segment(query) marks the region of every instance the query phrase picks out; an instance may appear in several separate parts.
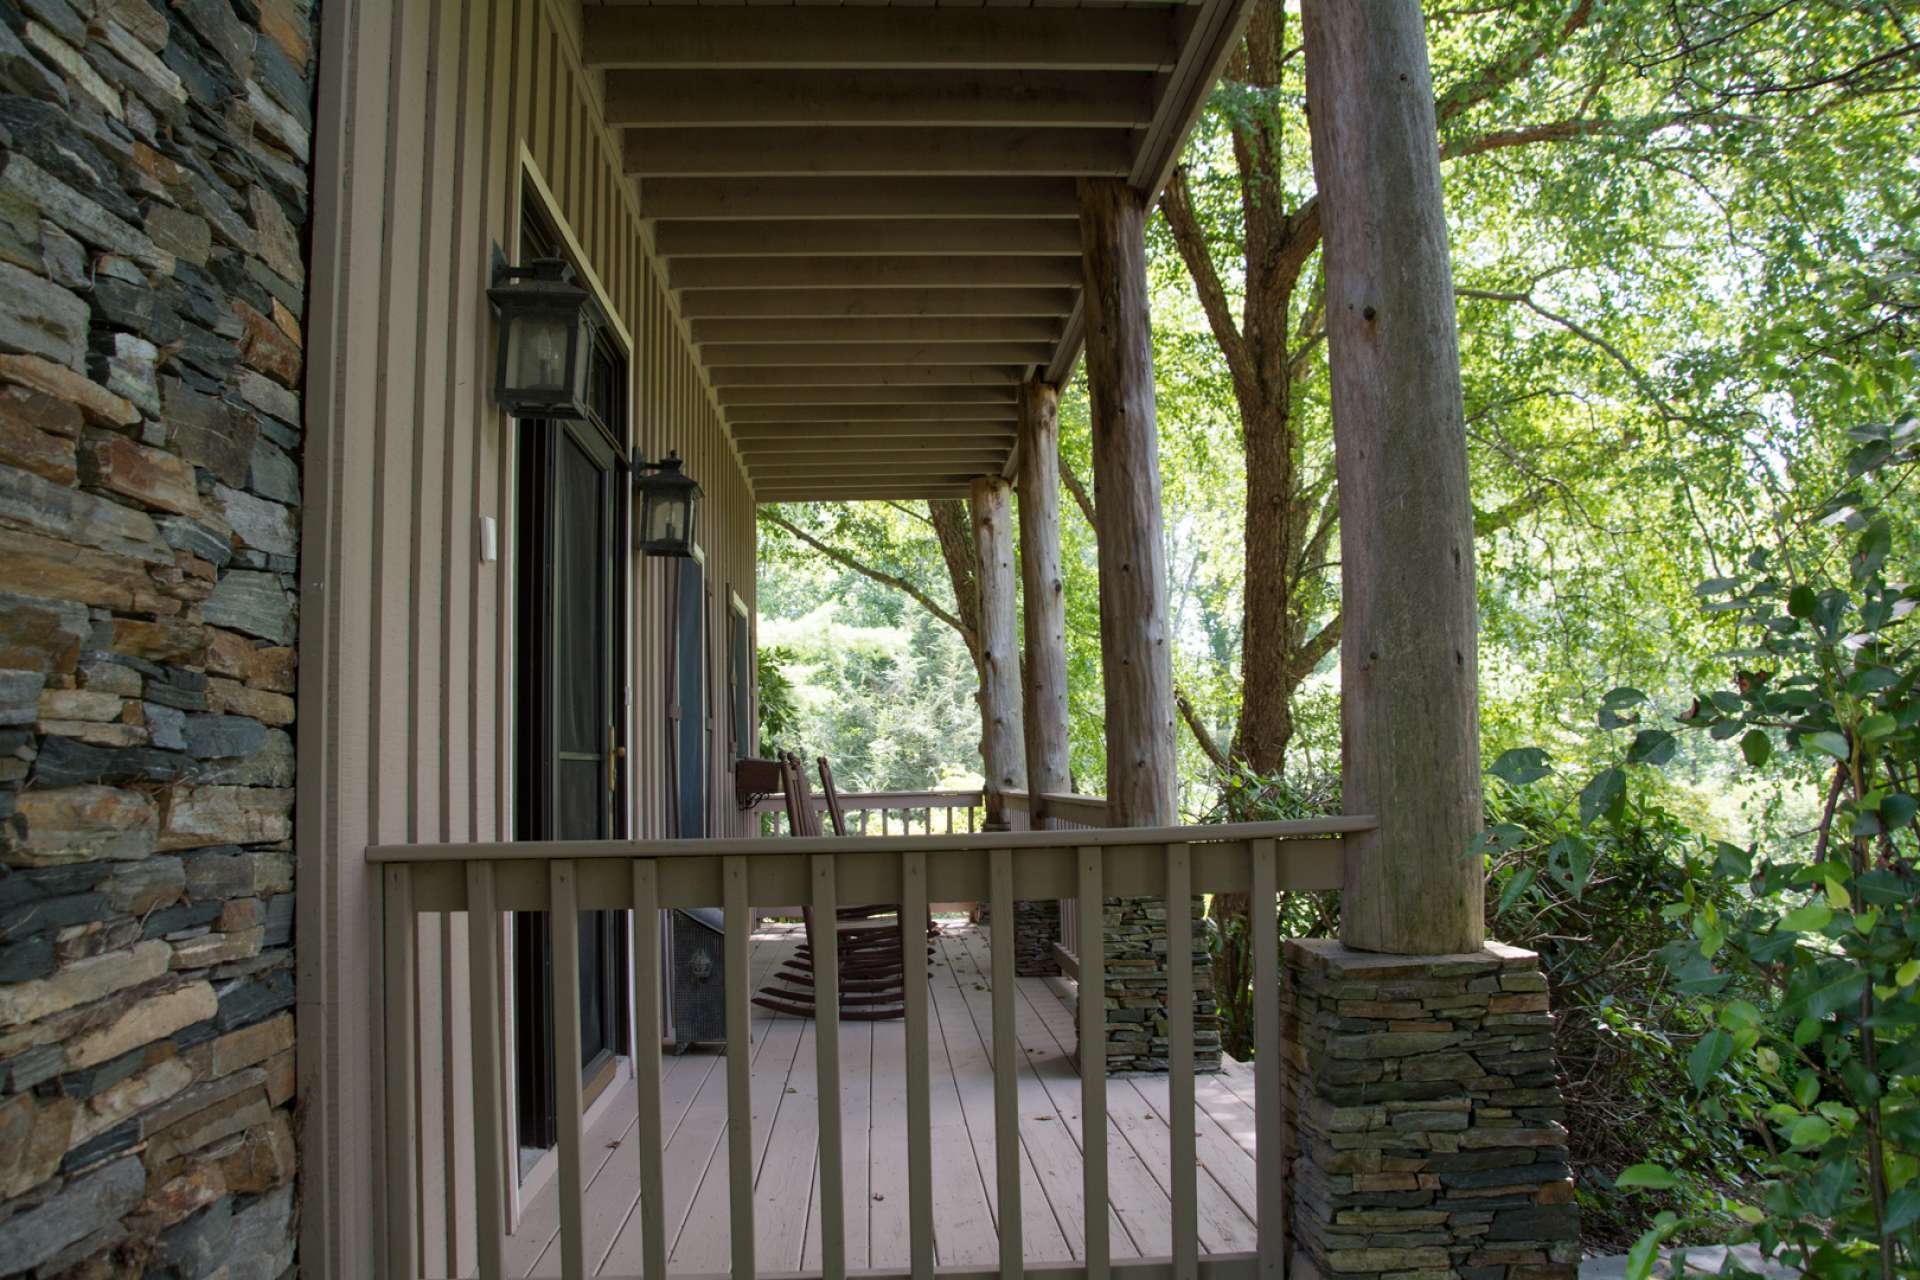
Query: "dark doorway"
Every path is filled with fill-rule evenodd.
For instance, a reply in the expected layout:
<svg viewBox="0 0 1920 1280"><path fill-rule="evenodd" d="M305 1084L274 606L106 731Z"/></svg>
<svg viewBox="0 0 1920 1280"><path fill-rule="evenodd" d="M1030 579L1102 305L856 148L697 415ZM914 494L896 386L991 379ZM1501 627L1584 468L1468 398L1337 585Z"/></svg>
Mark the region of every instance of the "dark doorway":
<svg viewBox="0 0 1920 1280"><path fill-rule="evenodd" d="M626 697L623 646L628 478L625 466L625 367L617 350L603 342L595 351L589 421L517 421L516 839L611 839L625 835L625 753L621 739ZM517 913L513 916L516 1079L519 1145L542 1150L557 1142L556 1064L552 999L552 928L548 913ZM580 1070L588 1102L612 1079L615 1060L628 1043L626 913L580 913L581 1061L565 1069ZM522 258L559 255L558 235L531 215L523 235Z"/></svg>
<svg viewBox="0 0 1920 1280"><path fill-rule="evenodd" d="M686 839L707 836L707 780L709 761L710 712L707 686L706 637L707 588L705 566L700 556L679 560L669 618L672 686L669 692L669 754L674 766L675 835Z"/></svg>

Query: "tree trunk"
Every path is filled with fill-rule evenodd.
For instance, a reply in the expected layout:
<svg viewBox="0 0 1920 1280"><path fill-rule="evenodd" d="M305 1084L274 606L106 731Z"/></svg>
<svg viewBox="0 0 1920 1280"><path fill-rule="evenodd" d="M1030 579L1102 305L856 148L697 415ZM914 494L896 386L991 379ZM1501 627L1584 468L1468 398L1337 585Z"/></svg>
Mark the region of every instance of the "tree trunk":
<svg viewBox="0 0 1920 1280"><path fill-rule="evenodd" d="M1144 240L1147 207L1141 194L1119 179L1080 179L1078 185L1085 288L1086 342L1099 557L1102 655L1106 703L1107 797L1112 826L1161 826L1176 821L1174 706L1167 628L1167 593Z"/></svg>
<svg viewBox="0 0 1920 1280"><path fill-rule="evenodd" d="M1309 119L1316 181L1321 195L1332 402L1341 518L1343 789L1346 812L1377 815L1379 831L1350 843L1342 902L1342 938L1355 948L1406 954L1476 951L1484 941L1481 867L1465 850L1481 823L1473 532L1456 327L1432 83L1418 0L1308 1L1304 10Z"/></svg>
<svg viewBox="0 0 1920 1280"><path fill-rule="evenodd" d="M975 478L971 487L980 622L979 691L987 817L989 826L1001 829L1008 827L1007 794L1025 792L1027 783L1021 700L1020 653L1017 640L1015 551L1011 486L997 476Z"/></svg>
<svg viewBox="0 0 1920 1280"><path fill-rule="evenodd" d="M1300 495L1295 482L1289 395L1284 387L1242 410L1245 452L1243 696L1233 755L1256 775L1269 776L1282 772L1293 731L1292 698L1296 685L1294 596L1296 551L1290 535Z"/></svg>
<svg viewBox="0 0 1920 1280"><path fill-rule="evenodd" d="M1030 811L1037 819L1043 810L1042 795L1070 791L1069 728L1063 570L1061 560L1058 389L1036 380L1022 387L1020 402L1019 526L1025 651L1024 718Z"/></svg>

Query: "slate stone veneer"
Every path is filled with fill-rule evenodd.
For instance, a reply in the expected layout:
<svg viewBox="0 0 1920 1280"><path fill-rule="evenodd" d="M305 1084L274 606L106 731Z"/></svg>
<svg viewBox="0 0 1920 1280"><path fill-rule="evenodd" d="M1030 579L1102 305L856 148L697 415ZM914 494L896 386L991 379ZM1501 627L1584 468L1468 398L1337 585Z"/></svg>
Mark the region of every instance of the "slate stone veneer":
<svg viewBox="0 0 1920 1280"><path fill-rule="evenodd" d="M310 0L0 0L0 1274L276 1277L292 1268L295 1206L291 827L304 262L314 18Z"/></svg>
<svg viewBox="0 0 1920 1280"><path fill-rule="evenodd" d="M1358 1280L1380 1276L1419 1280L1576 1280L1580 1255L1578 1222L1557 1073L1551 1049L1547 985L1534 954L1495 943L1472 955L1401 957L1356 953L1328 940L1287 942L1281 996L1283 1049L1289 1078L1287 1127L1293 1143L1287 1198L1295 1280Z"/></svg>
<svg viewBox="0 0 1920 1280"><path fill-rule="evenodd" d="M1167 902L1162 898L1106 898L1104 916L1106 1063L1109 1072L1133 1071L1166 1072L1168 1050L1167 965ZM1205 937L1204 900L1196 895L1190 901L1193 947L1195 1069L1203 1072L1219 1070L1221 1049L1220 1025ZM1091 929L1081 923L1081 946L1085 945Z"/></svg>

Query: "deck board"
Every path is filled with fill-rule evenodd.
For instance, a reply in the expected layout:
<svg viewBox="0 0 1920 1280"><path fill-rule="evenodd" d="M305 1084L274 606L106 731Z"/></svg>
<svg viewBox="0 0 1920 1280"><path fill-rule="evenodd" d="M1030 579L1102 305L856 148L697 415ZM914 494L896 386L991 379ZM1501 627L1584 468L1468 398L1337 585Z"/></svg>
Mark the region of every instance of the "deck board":
<svg viewBox="0 0 1920 1280"><path fill-rule="evenodd" d="M990 971L985 931L949 924L935 949L930 984L929 1055L932 1073L935 1245L938 1265L990 1265L997 1261ZM1022 978L1017 983L1023 1241L1030 1262L1079 1258L1084 1234L1072 983L1062 979ZM761 1271L818 1271L820 1255L817 1085L812 1022L755 1008L752 1026L756 1255ZM904 1022L842 1023L842 1092L847 1258L850 1269L903 1269L909 1264ZM674 1273L724 1273L728 1261L726 1078L722 1054L700 1050L669 1058L662 1078L668 1253ZM1115 1258L1166 1256L1170 1248L1166 1078L1118 1075L1109 1079L1109 1226ZM1254 1129L1249 1068L1230 1062L1223 1073L1199 1076L1195 1093L1201 1252L1242 1252L1253 1248ZM629 1079L583 1143L587 1260L606 1274L638 1274L642 1266L633 1087ZM556 1179L532 1196L508 1245L510 1275L558 1275ZM797 926L766 925L754 936L753 981L757 987L800 940Z"/></svg>

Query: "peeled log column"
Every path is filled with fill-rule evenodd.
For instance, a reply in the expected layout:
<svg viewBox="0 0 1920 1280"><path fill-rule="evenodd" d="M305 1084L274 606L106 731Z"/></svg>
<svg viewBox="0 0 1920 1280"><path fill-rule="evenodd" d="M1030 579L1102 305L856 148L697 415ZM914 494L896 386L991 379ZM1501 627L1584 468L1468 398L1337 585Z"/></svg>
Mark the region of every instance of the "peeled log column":
<svg viewBox="0 0 1920 1280"><path fill-rule="evenodd" d="M1144 244L1146 204L1142 195L1119 179L1080 179L1078 189L1085 287L1086 355L1090 398L1100 579L1101 640L1106 703L1107 797L1110 826L1169 826L1176 820L1173 694L1167 632L1167 593Z"/></svg>
<svg viewBox="0 0 1920 1280"><path fill-rule="evenodd" d="M1019 409L1019 525L1025 655L1024 712L1027 775L1032 814L1042 813L1042 795L1071 791L1066 651L1064 635L1064 583L1061 560L1058 441L1058 388L1035 380L1022 386Z"/></svg>
<svg viewBox="0 0 1920 1280"><path fill-rule="evenodd" d="M1353 948L1407 954L1477 951L1484 940L1482 870L1464 851L1481 824L1474 549L1456 325L1430 71L1420 6L1413 0L1322 3L1305 6L1306 76L1314 169L1322 206L1332 406L1341 513L1343 790L1346 811L1378 815L1379 832L1351 843L1342 902L1342 939Z"/></svg>
<svg viewBox="0 0 1920 1280"><path fill-rule="evenodd" d="M1027 789L1016 616L1013 513L1010 486L997 476L974 479L970 495L977 555L980 623L982 744L988 823L1001 826L1007 820L1006 794Z"/></svg>

